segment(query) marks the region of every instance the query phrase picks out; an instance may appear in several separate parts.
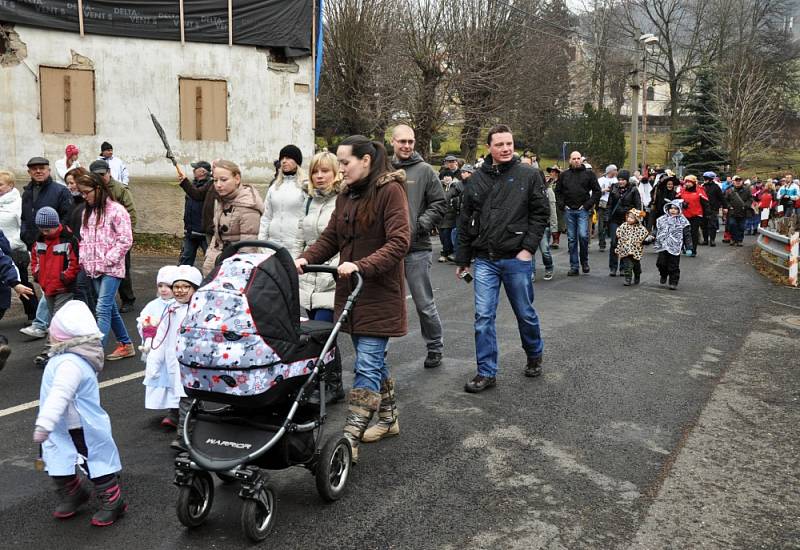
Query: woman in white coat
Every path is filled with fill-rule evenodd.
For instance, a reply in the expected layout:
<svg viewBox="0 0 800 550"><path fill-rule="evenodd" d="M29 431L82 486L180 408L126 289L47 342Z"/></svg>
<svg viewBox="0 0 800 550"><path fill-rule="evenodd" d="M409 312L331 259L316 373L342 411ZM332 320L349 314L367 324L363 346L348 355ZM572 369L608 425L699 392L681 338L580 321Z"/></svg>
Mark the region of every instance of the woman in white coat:
<svg viewBox="0 0 800 550"><path fill-rule="evenodd" d="M313 244L325 230L334 211L336 200L340 190L342 179L337 158L335 154L325 151L314 156L310 166L311 180L308 185L304 214L299 221L295 246L298 254ZM305 273L299 276L300 305L307 311L310 320L334 322L334 303L336 282L332 275L323 273ZM341 360L336 361L336 368L327 379L326 401L339 401L345 397L341 373ZM338 253L325 264L334 267L338 266ZM320 398L317 390L310 398L310 402L317 402Z"/></svg>
<svg viewBox="0 0 800 550"><path fill-rule="evenodd" d="M308 178L305 172L300 166L302 162L302 153L295 145L287 145L280 152L280 173L269 188L266 195L264 213L260 221L259 240L269 240L282 245L289 251L293 258L297 257L301 251L295 248L299 221L303 216L307 194Z"/></svg>
<svg viewBox="0 0 800 550"><path fill-rule="evenodd" d="M20 231L22 204L20 192L15 188L15 178L13 173L6 171L0 171L0 228L9 242L11 249L11 256L20 274L20 282L29 288L34 289L28 278L28 267L30 263L30 256L26 247L20 237ZM38 302L34 294L30 299L20 299L29 322L35 318Z"/></svg>
<svg viewBox="0 0 800 550"><path fill-rule="evenodd" d="M326 151L316 154L310 166L311 178L307 188L308 197L305 204L304 213L298 224L297 237L294 247L300 254L317 240L327 226L335 207L336 199L341 183L338 161L334 154ZM300 304L308 313L309 319L333 322L334 298L336 283L331 275L320 273L307 273L300 276L299 284ZM338 254L326 264L338 267Z"/></svg>

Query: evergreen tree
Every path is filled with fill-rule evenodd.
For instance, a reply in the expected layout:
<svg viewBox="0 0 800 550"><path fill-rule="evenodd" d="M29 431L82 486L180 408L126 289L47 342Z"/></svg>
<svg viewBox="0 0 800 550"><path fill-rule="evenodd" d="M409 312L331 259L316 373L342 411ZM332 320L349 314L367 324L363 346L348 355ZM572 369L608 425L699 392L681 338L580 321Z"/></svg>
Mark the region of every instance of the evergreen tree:
<svg viewBox="0 0 800 550"><path fill-rule="evenodd" d="M685 106L685 111L695 119L690 126L676 132L676 143L685 155L682 162L689 172L701 173L708 170L720 172L727 163L726 153L722 150L722 129L716 114L716 109L712 94L714 83L712 73L706 69L698 72L695 87L695 92Z"/></svg>
<svg viewBox="0 0 800 550"><path fill-rule="evenodd" d="M584 117L581 126L581 139L586 143L584 147L585 153L595 168L601 169L609 164L613 164L623 167L626 157L624 128L621 121L605 108L594 109L592 105L587 103L584 107L583 113Z"/></svg>

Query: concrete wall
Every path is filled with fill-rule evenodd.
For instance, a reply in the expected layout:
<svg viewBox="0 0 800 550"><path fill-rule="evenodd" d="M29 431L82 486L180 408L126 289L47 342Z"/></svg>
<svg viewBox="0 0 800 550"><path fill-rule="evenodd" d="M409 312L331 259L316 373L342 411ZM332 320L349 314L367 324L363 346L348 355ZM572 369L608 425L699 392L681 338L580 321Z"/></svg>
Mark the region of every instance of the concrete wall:
<svg viewBox="0 0 800 550"><path fill-rule="evenodd" d="M52 163L63 155L65 144L74 143L81 149L80 159L85 166L95 158L103 141L112 142L116 154L128 164L133 192L142 221L138 230L145 232L180 232L183 200L181 191L161 182L174 179L175 170L164 156L164 150L149 118L148 107L155 113L165 130L178 160L189 172L188 163L198 159L226 158L238 162L248 183L265 183L275 171L272 163L282 146L293 142L302 149L306 165L313 152L313 65L310 57L296 59L288 64L272 63L268 52L251 47L160 41L75 34L16 25L14 29L24 47L20 62L9 62L5 55L0 70L0 169L10 169L26 180L25 165L30 156L45 155ZM96 135L43 134L41 130L38 73L41 65L57 67L92 67L95 75ZM179 77L223 79L228 83L228 141L183 141L179 139Z"/></svg>

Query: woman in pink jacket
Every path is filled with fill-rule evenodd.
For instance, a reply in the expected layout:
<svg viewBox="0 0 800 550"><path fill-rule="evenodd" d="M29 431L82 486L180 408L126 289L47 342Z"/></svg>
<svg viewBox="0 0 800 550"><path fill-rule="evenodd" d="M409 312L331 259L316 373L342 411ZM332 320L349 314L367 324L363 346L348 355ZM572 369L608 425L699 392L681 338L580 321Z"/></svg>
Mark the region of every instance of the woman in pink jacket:
<svg viewBox="0 0 800 550"><path fill-rule="evenodd" d="M103 336L103 345L107 341L109 330L113 331L119 346L105 359L117 360L135 356L135 350L119 312L115 299L118 288L125 275L125 257L133 242L131 223L129 215L125 207L111 199L102 179L97 174L90 173L79 176L76 180L78 190L85 200L85 205L80 234L79 262L94 288L97 298L95 314L98 326Z"/></svg>

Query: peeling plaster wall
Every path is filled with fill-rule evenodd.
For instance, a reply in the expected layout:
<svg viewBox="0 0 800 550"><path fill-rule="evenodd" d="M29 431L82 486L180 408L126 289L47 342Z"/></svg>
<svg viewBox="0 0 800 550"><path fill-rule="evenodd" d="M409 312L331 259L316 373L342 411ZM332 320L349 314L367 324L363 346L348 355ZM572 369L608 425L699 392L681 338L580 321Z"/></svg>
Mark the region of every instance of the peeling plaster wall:
<svg viewBox="0 0 800 550"><path fill-rule="evenodd" d="M240 164L246 183L266 183L274 173L272 162L285 144L294 143L300 147L307 163L313 152L313 66L310 57L297 59L289 66L268 66L269 52L251 47L162 41L75 34L16 25L14 29L27 50L24 62L0 68L0 169L9 169L25 180L25 164L31 156L45 155L53 163L64 154L65 144L74 143L81 149L80 159L85 166L99 154L99 146L104 140L113 143L115 154L128 164L137 210L144 210L152 200L160 200L159 182L175 179L175 170L164 156L165 152L149 118L148 106L163 125L178 161L189 174L189 163L199 159L227 158ZM37 79L39 66L95 69L96 135L43 134L41 130L39 85ZM226 79L228 90L228 141L183 141L179 139L179 77ZM181 232L183 201L181 193L165 191L159 209L171 213L167 218L150 221L148 215L138 231ZM136 185L153 189L139 198Z"/></svg>

